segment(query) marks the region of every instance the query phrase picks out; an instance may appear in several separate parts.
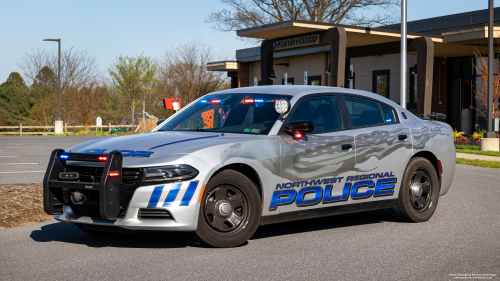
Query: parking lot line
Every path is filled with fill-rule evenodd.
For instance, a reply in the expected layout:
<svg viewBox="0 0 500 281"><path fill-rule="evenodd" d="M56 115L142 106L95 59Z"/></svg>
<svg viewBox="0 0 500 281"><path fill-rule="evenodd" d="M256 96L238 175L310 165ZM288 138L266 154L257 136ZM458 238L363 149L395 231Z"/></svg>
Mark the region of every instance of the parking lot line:
<svg viewBox="0 0 500 281"><path fill-rule="evenodd" d="M10 174L25 173L44 173L47 171L17 171L15 172L0 172L0 174Z"/></svg>
<svg viewBox="0 0 500 281"><path fill-rule="evenodd" d="M38 163L0 163L0 165L38 165Z"/></svg>

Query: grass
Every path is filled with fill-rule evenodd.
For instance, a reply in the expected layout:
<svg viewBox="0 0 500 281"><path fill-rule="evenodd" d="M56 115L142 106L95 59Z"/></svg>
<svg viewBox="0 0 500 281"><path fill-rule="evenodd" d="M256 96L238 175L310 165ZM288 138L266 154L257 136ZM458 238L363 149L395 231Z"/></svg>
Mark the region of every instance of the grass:
<svg viewBox="0 0 500 281"><path fill-rule="evenodd" d="M480 155L493 156L495 156L500 157L500 152L490 151L480 151L480 147L479 146L471 145L457 145L459 144L455 145L457 154L458 153L463 153Z"/></svg>
<svg viewBox="0 0 500 281"><path fill-rule="evenodd" d="M475 160L460 158L456 158L456 163L459 164L467 165L484 167L493 168L499 168L500 170L500 162L496 161Z"/></svg>

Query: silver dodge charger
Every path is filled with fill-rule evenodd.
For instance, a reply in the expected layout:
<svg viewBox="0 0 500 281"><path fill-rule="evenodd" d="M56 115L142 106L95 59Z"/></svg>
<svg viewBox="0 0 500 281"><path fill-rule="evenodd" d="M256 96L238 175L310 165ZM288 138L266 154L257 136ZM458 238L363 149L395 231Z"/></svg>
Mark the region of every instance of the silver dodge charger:
<svg viewBox="0 0 500 281"><path fill-rule="evenodd" d="M190 232L197 241L213 247L232 247L240 245L252 237L259 225L380 209L390 208L397 219L410 222L428 221L436 210L439 197L447 193L452 183L456 158L451 127L445 123L419 118L390 100L369 92L342 88L303 86L261 86L224 90L201 97L159 124L153 131L141 134L95 140L75 146L68 150L57 149L53 151L44 179L44 209L57 220L74 224L85 232L98 235L119 229Z"/></svg>

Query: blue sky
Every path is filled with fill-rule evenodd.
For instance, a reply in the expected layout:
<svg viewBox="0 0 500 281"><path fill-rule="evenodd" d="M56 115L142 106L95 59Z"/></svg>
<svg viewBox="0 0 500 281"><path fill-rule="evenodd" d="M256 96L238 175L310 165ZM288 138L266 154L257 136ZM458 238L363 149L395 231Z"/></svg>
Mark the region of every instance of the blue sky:
<svg viewBox="0 0 500 281"><path fill-rule="evenodd" d="M62 38L62 48L73 46L86 50L96 57L103 72L120 54L132 56L143 53L148 56L162 57L165 46L188 42L194 39L200 39L229 55L228 59L234 59L234 50L254 46L237 39L235 33L226 33L214 30L204 21L210 13L226 7L220 0L146 1L117 1L113 0L89 1L61 1L47 0L43 1L3 0L0 5L0 83L6 80L11 71L21 72L16 63L25 52L33 48L56 49L58 44L51 42L43 42L43 38ZM487 8L488 0L408 0L408 21L483 9ZM380 11L376 10L360 11L367 16ZM496 0L494 6L500 5L500 0Z"/></svg>

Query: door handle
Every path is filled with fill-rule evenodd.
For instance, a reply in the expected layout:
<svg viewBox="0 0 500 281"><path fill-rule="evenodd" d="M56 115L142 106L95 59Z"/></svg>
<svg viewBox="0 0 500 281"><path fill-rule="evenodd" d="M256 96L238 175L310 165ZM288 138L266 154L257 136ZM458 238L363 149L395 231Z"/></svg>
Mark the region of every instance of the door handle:
<svg viewBox="0 0 500 281"><path fill-rule="evenodd" d="M342 147L342 150L349 150L353 148L353 145L351 144L344 144L340 147Z"/></svg>
<svg viewBox="0 0 500 281"><path fill-rule="evenodd" d="M407 140L407 135L399 135L398 138L400 141L403 141Z"/></svg>

